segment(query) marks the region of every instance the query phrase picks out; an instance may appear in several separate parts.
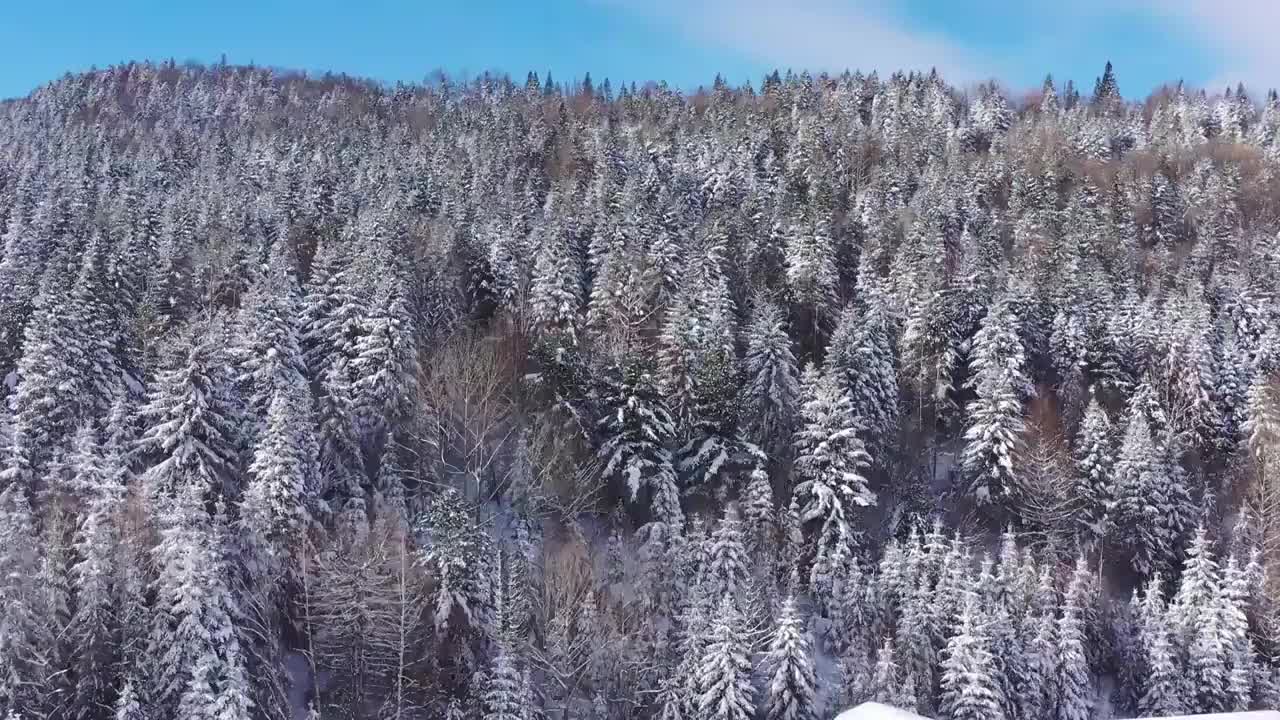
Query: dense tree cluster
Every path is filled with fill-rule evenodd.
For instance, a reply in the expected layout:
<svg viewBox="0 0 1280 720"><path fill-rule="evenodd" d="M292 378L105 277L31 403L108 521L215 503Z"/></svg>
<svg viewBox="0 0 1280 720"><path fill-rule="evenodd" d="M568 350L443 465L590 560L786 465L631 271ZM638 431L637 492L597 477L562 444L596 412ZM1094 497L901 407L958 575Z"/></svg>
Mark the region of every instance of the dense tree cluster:
<svg viewBox="0 0 1280 720"><path fill-rule="evenodd" d="M0 711L10 718L160 720L329 718L811 720L869 699L952 720L1065 720L1280 706L1280 99L1235 89L1217 95L1171 87L1140 103L1124 100L1110 65L1088 98L1069 85L1013 100L992 83L964 93L931 74L769 75L758 88L716 84L700 92L495 77L394 87L247 67L132 64L65 78L0 107Z"/></svg>

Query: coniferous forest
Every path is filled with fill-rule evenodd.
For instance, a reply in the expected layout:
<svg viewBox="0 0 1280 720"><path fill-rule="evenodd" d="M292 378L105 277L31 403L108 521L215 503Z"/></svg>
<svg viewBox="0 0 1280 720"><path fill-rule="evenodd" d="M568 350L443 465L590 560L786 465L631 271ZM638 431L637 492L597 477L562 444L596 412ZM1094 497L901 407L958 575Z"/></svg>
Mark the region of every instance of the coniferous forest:
<svg viewBox="0 0 1280 720"><path fill-rule="evenodd" d="M67 77L0 106L0 437L0 712L12 720L412 720L820 720L868 699L948 720L1080 720L1280 707L1280 99L1235 88L1219 94L1179 87L1126 99L1109 64L1090 94L1066 84L1015 98L994 83L960 90L934 74L771 74L758 84L697 90L494 76L399 86L238 66L183 65L136 63Z"/></svg>

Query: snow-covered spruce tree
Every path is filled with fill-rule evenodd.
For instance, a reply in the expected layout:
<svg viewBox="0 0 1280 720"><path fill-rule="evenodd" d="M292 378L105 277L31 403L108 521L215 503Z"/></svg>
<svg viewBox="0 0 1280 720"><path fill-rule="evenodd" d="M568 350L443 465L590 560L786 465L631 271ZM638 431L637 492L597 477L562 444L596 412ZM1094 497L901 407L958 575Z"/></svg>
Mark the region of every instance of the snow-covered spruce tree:
<svg viewBox="0 0 1280 720"><path fill-rule="evenodd" d="M1250 628L1249 611L1258 602L1254 598L1260 583L1259 568L1241 567L1236 557L1231 555L1224 568L1222 590L1218 599L1225 641L1228 647L1227 706L1232 711L1247 710L1254 703L1255 687L1263 684L1259 679L1263 671L1259 665L1253 634Z"/></svg>
<svg viewBox="0 0 1280 720"><path fill-rule="evenodd" d="M965 600L956 626L950 636L942 653L939 709L941 717L951 720L1003 720L1005 716L1003 711L1004 701L995 677L995 669L988 638L980 622L976 599L972 597Z"/></svg>
<svg viewBox="0 0 1280 720"><path fill-rule="evenodd" d="M254 433L265 426L270 406L277 392L295 393L296 388L306 388L307 372L301 345L302 336L305 331L301 292L295 277L291 251L284 240L279 240L272 246L270 260L261 270L254 284L242 301L242 309L238 319L236 341L229 354L236 367L237 382L246 398L247 411L252 417Z"/></svg>
<svg viewBox="0 0 1280 720"><path fill-rule="evenodd" d="M126 510L120 518L120 551L117 557L118 572L115 598L119 601L114 610L119 630L119 665L122 673L131 674L135 693L143 705L147 703L146 693L152 664L159 659L149 655L149 649L152 620L149 602L153 567L151 560L151 538L143 529L144 518L133 516ZM127 494L137 498L137 484L125 485ZM112 449L112 443L108 440L108 459L117 457Z"/></svg>
<svg viewBox="0 0 1280 720"><path fill-rule="evenodd" d="M1014 679L1015 693L1014 701L1017 708L1017 717L1026 720L1044 716L1054 707L1057 696L1056 687L1056 649L1054 645L1055 625L1051 619L1051 612L1028 611L1018 629L1019 639L1021 643L1021 674Z"/></svg>
<svg viewBox="0 0 1280 720"><path fill-rule="evenodd" d="M239 493L239 468L242 439L239 407L230 392L230 382L216 345L219 333L215 325L180 343L150 390L147 403L139 411L145 427L139 446L150 465L142 477L146 494L154 505L162 498L178 496L189 485L198 486L206 502L235 499Z"/></svg>
<svg viewBox="0 0 1280 720"><path fill-rule="evenodd" d="M1157 507L1152 500L1159 494L1155 485L1168 482L1167 466L1158 454L1145 414L1131 409L1115 466L1115 500L1114 523L1119 544L1130 556L1130 561L1135 570L1146 577L1165 568L1171 549L1157 527L1160 519L1155 515L1167 509Z"/></svg>
<svg viewBox="0 0 1280 720"><path fill-rule="evenodd" d="M607 241L601 248L599 269L592 279L586 316L586 326L598 336L604 335L625 342L633 336L635 328L649 311L645 304L643 288L643 272L635 256L634 227L641 220L632 217L605 230ZM638 214L640 210L637 204L631 214Z"/></svg>
<svg viewBox="0 0 1280 720"><path fill-rule="evenodd" d="M668 614L673 611L672 554L679 548L684 522L676 476L669 447L674 431L671 417L642 358L631 358L621 370L621 376L612 383L604 400L605 415L597 422L603 439L597 452L603 479L620 478L630 499L637 500L642 489L648 491L650 521L640 528L642 569L650 595L651 607Z"/></svg>
<svg viewBox="0 0 1280 720"><path fill-rule="evenodd" d="M14 445L14 451L24 453L21 463L5 468L9 475L21 470L21 475L10 478L33 490L44 481L44 474L54 452L68 443L76 429L80 394L88 392L85 369L88 362L82 341L86 340L72 322L70 293L58 283L63 279L51 272L46 275L30 321L26 325L22 346L23 350L16 368L18 384L12 398L14 431L22 436L24 443Z"/></svg>
<svg viewBox="0 0 1280 720"><path fill-rule="evenodd" d="M679 659L676 664L670 681L674 686L671 691L678 696L678 711L684 717L697 716L702 678L698 669L709 642L709 631L713 602L702 584L686 576L691 583L682 597L682 605L678 618L680 631L674 649ZM690 530L690 536L694 534L695 528Z"/></svg>
<svg viewBox="0 0 1280 720"><path fill-rule="evenodd" d="M690 282L667 307L658 344L659 363L656 368L657 379L670 411L677 436L685 438L694 425L695 404L704 352L710 341L703 334L705 319L698 306L698 294Z"/></svg>
<svg viewBox="0 0 1280 720"><path fill-rule="evenodd" d="M74 695L71 672L76 650L71 643L70 630L73 607L73 587L72 566L74 551L72 545L74 517L67 507L67 493L64 460L56 455L51 465L52 478L48 490L40 500L49 507L44 514L42 526L39 530L38 541L42 551L38 570L33 582L36 589L33 606L38 615L30 645L40 649L41 663L33 690L39 700L29 711L32 715L43 716L54 714Z"/></svg>
<svg viewBox="0 0 1280 720"><path fill-rule="evenodd" d="M817 317L829 313L836 303L838 276L836 264L835 244L831 237L829 220L822 216L822 211L816 208L805 217L796 219L787 230L785 256L787 286L793 302L811 309Z"/></svg>
<svg viewBox="0 0 1280 720"><path fill-rule="evenodd" d="M708 591L713 598L728 597L746 599L750 579L750 566L740 520L735 506L731 504L726 507L723 518L712 533L710 540L710 561L707 570ZM746 613L749 608L739 607L741 612Z"/></svg>
<svg viewBox="0 0 1280 720"><path fill-rule="evenodd" d="M478 232L479 245L488 250L487 260L490 271L486 289L501 307L514 310L522 307L527 293L529 272L533 257L531 244L526 229L517 217L513 217L507 222L497 221L485 224ZM517 205L523 199L516 196L509 198L510 205ZM504 188L507 193L516 194Z"/></svg>
<svg viewBox="0 0 1280 720"><path fill-rule="evenodd" d="M1221 569L1213 553L1205 530L1202 525L1197 530L1187 549L1177 590L1170 603L1168 613L1170 629L1182 647L1190 645L1196 633L1219 609L1218 604L1222 589Z"/></svg>
<svg viewBox="0 0 1280 720"><path fill-rule="evenodd" d="M123 385L117 394L105 419L102 430L100 451L107 482L118 486L125 492L135 485L137 476L135 465L138 429L135 420L135 399Z"/></svg>
<svg viewBox="0 0 1280 720"><path fill-rule="evenodd" d="M1224 640L1221 614L1212 609L1202 618L1202 624L1194 628L1191 643L1187 650L1190 707L1197 713L1216 713L1225 711L1229 708L1228 687L1228 647Z"/></svg>
<svg viewBox="0 0 1280 720"><path fill-rule="evenodd" d="M1142 630L1142 638L1145 646L1147 674L1139 703L1140 712L1145 716L1175 716L1185 713L1186 679L1183 668L1179 665L1176 650L1171 641L1169 630L1161 613L1147 620Z"/></svg>
<svg viewBox="0 0 1280 720"><path fill-rule="evenodd" d="M658 693L655 703L657 710L656 717L660 720L685 720L684 708L690 704L683 695L683 685L675 678L667 678L660 681Z"/></svg>
<svg viewBox="0 0 1280 720"><path fill-rule="evenodd" d="M873 456L879 456L893 448L897 438L899 393L893 348L888 319L880 303L876 302L860 311L850 307L842 313L827 350L827 368L839 375L850 397L854 412L862 424L860 433Z"/></svg>
<svg viewBox="0 0 1280 720"><path fill-rule="evenodd" d="M963 460L968 492L981 505L996 503L1007 504L1014 501L1019 490L1014 460L1024 427L1022 402L1034 392L1025 370L1026 362L1022 342L1018 334L1018 321L1008 300L999 300L990 309L973 341L969 386L976 391L977 396L967 409L971 421L965 433L966 444Z"/></svg>
<svg viewBox="0 0 1280 720"><path fill-rule="evenodd" d="M760 552L771 552L773 548L774 517L775 513L772 487L768 473L764 467L756 467L751 471L742 502L742 511L748 551L758 558Z"/></svg>
<svg viewBox="0 0 1280 720"><path fill-rule="evenodd" d="M146 696L154 709L178 717L213 717L248 718L253 705L237 626L242 617L229 584L229 569L223 556L222 533L217 525L225 521L220 511L211 516L206 509L205 487L197 481L182 485L175 496L162 496L151 504L161 537L153 552L158 575L154 584L155 605L148 653L155 658Z"/></svg>
<svg viewBox="0 0 1280 720"><path fill-rule="evenodd" d="M572 254L566 230L553 225L541 233L533 267L529 301L529 322L536 331L558 343L576 346L583 285L579 266Z"/></svg>
<svg viewBox="0 0 1280 720"><path fill-rule="evenodd" d="M1248 419L1247 411L1250 380L1253 374L1247 348L1240 341L1237 332L1227 331L1225 339L1219 342L1215 351L1213 393L1217 415L1221 420L1218 436L1214 438L1216 449L1227 455L1235 454L1245 436L1244 429Z"/></svg>
<svg viewBox="0 0 1280 720"><path fill-rule="evenodd" d="M877 651L873 671L874 702L914 712L917 704L914 687L909 674L905 677L895 658L895 649L891 638L887 638Z"/></svg>
<svg viewBox="0 0 1280 720"><path fill-rule="evenodd" d="M40 705L40 683L48 649L40 632L43 608L37 583L41 559L30 505L20 484L10 483L0 494L0 600L0 627L5 629L0 635L0 708L19 715L35 711Z"/></svg>
<svg viewBox="0 0 1280 720"><path fill-rule="evenodd" d="M24 333L33 315L32 310L39 288L39 277L34 269L40 266L42 251L46 249L32 226L35 219L30 213L6 212L5 232L0 236L3 246L0 256L0 339L3 349L0 364L8 371L18 362ZM35 198L31 198L32 189L27 182L23 190L28 199L28 212Z"/></svg>
<svg viewBox="0 0 1280 720"><path fill-rule="evenodd" d="M811 720L815 715L816 678L809 638L797 609L794 597L789 596L784 602L764 660L769 672L767 684L763 687L763 700L760 704L765 720Z"/></svg>
<svg viewBox="0 0 1280 720"><path fill-rule="evenodd" d="M1082 556L1078 561L1064 596L1061 614L1057 622L1058 651L1056 673L1056 696L1057 702L1056 717L1060 720L1087 720L1091 717L1095 693L1087 653L1087 605L1089 601L1089 571Z"/></svg>
<svg viewBox="0 0 1280 720"><path fill-rule="evenodd" d="M113 467L119 459L105 457L93 427L85 424L77 433L74 450L69 460L73 473L72 490L83 499L85 509L75 533L76 561L72 569L76 592L76 609L68 632L76 649L74 699L68 704L68 717L88 719L113 703L121 654L117 604L119 579L120 527L125 499L125 488Z"/></svg>
<svg viewBox="0 0 1280 720"><path fill-rule="evenodd" d="M870 463L870 458L857 434L858 420L853 414L850 400L834 375L821 372L811 365L805 371L803 379L802 427L796 433L795 487L792 494L800 509L800 522L811 528L808 555L812 559L814 575L831 575L842 558L848 559L852 536L847 513L850 506L866 507L875 504L876 499L862 473Z"/></svg>
<svg viewBox="0 0 1280 720"><path fill-rule="evenodd" d="M493 574L494 616L492 633L499 641L513 648L513 653L519 655L519 644L531 624L531 610L530 585L524 558L516 548L501 546L497 548Z"/></svg>
<svg viewBox="0 0 1280 720"><path fill-rule="evenodd" d="M110 720L146 720L147 715L135 689L135 682L130 676L123 683L116 699L111 708Z"/></svg>
<svg viewBox="0 0 1280 720"><path fill-rule="evenodd" d="M248 470L249 478L239 505L239 519L241 535L246 547L245 559L256 589L268 593L294 571L290 558L299 536L306 530L308 511L317 481L317 447L313 433L314 423L312 417L303 411L309 408L309 398L298 398L294 395L306 389L295 387L277 389L269 407L265 429L261 433Z"/></svg>
<svg viewBox="0 0 1280 720"><path fill-rule="evenodd" d="M1130 395L1125 409L1126 415L1133 413L1138 413L1144 416L1149 426L1154 442L1158 442L1171 432L1172 425L1167 410L1158 393L1155 381L1149 373L1141 377Z"/></svg>
<svg viewBox="0 0 1280 720"><path fill-rule="evenodd" d="M356 415L354 391L346 360L338 356L333 361L324 377L320 381L321 393L318 399L316 414L317 419L318 461L319 482L317 490L329 505L339 509L347 499L363 497L366 477L360 445L356 432Z"/></svg>
<svg viewBox="0 0 1280 720"><path fill-rule="evenodd" d="M313 269L303 303L307 322L303 338L306 366L314 378L323 378L337 357L343 357L349 364L357 355L356 345L364 329L364 320L368 313L367 289L362 273L365 265L354 262L352 253L356 244L349 236L322 244L313 263Z"/></svg>
<svg viewBox="0 0 1280 720"><path fill-rule="evenodd" d="M875 605L877 579L873 571L863 569L863 563L856 556L846 564L844 573L837 586L841 607L840 613L846 624L845 635L850 646L864 648L871 648L875 647L876 632L879 621ZM865 653L870 657L873 651Z"/></svg>
<svg viewBox="0 0 1280 720"><path fill-rule="evenodd" d="M601 475L606 480L620 478L629 497L634 501L647 486L655 491L662 484L675 482L669 445L674 435L673 420L649 370L640 359L634 359L619 371L604 400L604 411L597 424L603 438L598 454L602 466Z"/></svg>
<svg viewBox="0 0 1280 720"><path fill-rule="evenodd" d="M1195 295L1166 303L1166 312L1177 312L1176 320L1168 323L1171 327L1166 356L1162 359L1161 380L1163 384L1165 403L1181 441L1188 446L1210 452L1222 431L1222 419L1212 397L1216 391L1212 342L1209 333L1211 325L1208 308L1196 284L1187 291Z"/></svg>
<svg viewBox="0 0 1280 720"><path fill-rule="evenodd" d="M1213 554L1205 531L1202 526L1196 532L1187 550L1177 591L1168 606L1167 623L1175 646L1188 663L1186 679L1188 685L1185 698L1189 708L1201 712L1221 712L1229 709L1228 686L1229 667L1235 638L1227 626L1228 612L1234 610L1234 603L1225 602L1223 578L1221 568Z"/></svg>
<svg viewBox="0 0 1280 720"><path fill-rule="evenodd" d="M871 661L867 654L859 650L840 656L836 663L835 686L833 695L829 695L828 705L832 711L838 708L854 707L868 701L874 692Z"/></svg>
<svg viewBox="0 0 1280 720"><path fill-rule="evenodd" d="M432 498L427 510L416 524L415 531L419 535L423 553L420 562L430 569L436 579L435 592L431 609L433 621L437 628L448 628L456 616L462 618L470 628L484 627L490 620L491 601L489 597L488 558L492 557L488 535L474 524L459 493L451 488L446 488Z"/></svg>
<svg viewBox="0 0 1280 720"><path fill-rule="evenodd" d="M750 720L755 713L751 680L750 645L742 627L742 615L735 607L733 598L723 597L709 626L708 641L697 670L700 693L697 703L699 716L713 720Z"/></svg>
<svg viewBox="0 0 1280 720"><path fill-rule="evenodd" d="M1138 378L1140 361L1134 330L1139 300L1135 291L1130 290L1106 316L1098 361L1101 386L1106 389L1128 391Z"/></svg>
<svg viewBox="0 0 1280 720"><path fill-rule="evenodd" d="M247 483L241 498L236 537L243 574L236 588L242 614L243 646L252 682L255 705L274 709L284 696L278 679L282 666L278 641L288 619L287 597L299 579L300 571L297 554L302 548L313 502L316 479L314 424L309 412L310 396L299 398L294 395L307 389L278 387L268 412L265 428L259 433Z"/></svg>
<svg viewBox="0 0 1280 720"><path fill-rule="evenodd" d="M747 354L745 360L744 415L751 423L749 437L772 457L779 456L789 447L795 421L799 413L800 396L799 373L782 309L763 296L758 296L755 301L753 315L746 333Z"/></svg>
<svg viewBox="0 0 1280 720"><path fill-rule="evenodd" d="M149 334L163 334L178 328L184 320L193 316L200 296L194 290L196 284L194 280L199 271L194 251L195 219L192 211L195 201L190 197L171 196L164 204L160 219L159 235L154 264L144 270L147 274L145 303L148 308L147 316L150 321ZM226 279L234 283L242 282L246 278L238 272ZM232 252L238 254L243 251L244 245L234 244Z"/></svg>
<svg viewBox="0 0 1280 720"><path fill-rule="evenodd" d="M73 532L75 520L67 501L71 495L67 474L70 470L63 456L57 453L50 465L50 478L46 491L37 499L47 507L40 530L39 541L43 551L36 582L40 620L34 644L42 648L44 658L39 687L42 704L33 710L33 714L53 714L73 693L71 670L76 650L70 643L70 629L73 607L73 588L72 565L74 561Z"/></svg>
<svg viewBox="0 0 1280 720"><path fill-rule="evenodd" d="M115 354L120 336L125 335L124 320L114 315L113 300L118 290L111 285L112 279L107 266L107 242L99 235L95 234L84 249L75 283L69 299L71 316L69 329L81 350L81 384L76 402L81 415L85 417L104 413L108 410L121 378L122 364Z"/></svg>
<svg viewBox="0 0 1280 720"><path fill-rule="evenodd" d="M917 678L922 710L932 712L938 708L927 688L933 686L938 658L938 646L946 641L947 636L941 609L935 601L933 582L926 572L919 572L901 600L894 633L897 640L903 672ZM915 545L909 553L909 562L913 562L914 569L919 569L920 547Z"/></svg>
<svg viewBox="0 0 1280 720"><path fill-rule="evenodd" d="M1079 505L1077 513L1077 528L1084 540L1094 544L1107 535L1115 492L1113 483L1114 453L1111 421L1095 395L1090 401L1084 415L1075 449L1075 473L1073 493Z"/></svg>
<svg viewBox="0 0 1280 720"><path fill-rule="evenodd" d="M991 646L997 684L1004 703L1003 710L1006 716L1012 718L1017 716L1019 706L1016 695L1020 681L1025 675L1025 659L1009 609L998 600L991 600L983 613ZM988 562L984 562L983 572L979 579L979 586L991 586L990 575L987 571ZM993 597L996 593L979 591L979 596L986 598Z"/></svg>
<svg viewBox="0 0 1280 720"><path fill-rule="evenodd" d="M733 492L742 493L742 477L766 467L768 458L758 446L746 440L739 430L739 375L732 348L716 347L703 353L697 368L692 407L692 423L687 442L676 451L676 467L683 479L685 492L723 499Z"/></svg>
<svg viewBox="0 0 1280 720"><path fill-rule="evenodd" d="M1084 320L1079 312L1067 313L1060 309L1053 319L1053 329L1048 343L1057 380L1057 393L1061 399L1064 415L1070 424L1076 424L1084 410L1084 372L1086 368L1088 339Z"/></svg>
<svg viewBox="0 0 1280 720"><path fill-rule="evenodd" d="M416 332L403 283L392 275L378 287L374 294L371 314L364 320L350 368L355 380L352 386L359 434L367 444L383 436L407 415L416 399L419 370ZM394 269L388 268L385 272L393 273Z"/></svg>
<svg viewBox="0 0 1280 720"><path fill-rule="evenodd" d="M1280 582L1280 574L1273 569L1280 560L1280 379L1259 372L1249 390L1246 422L1244 426L1246 441L1254 475L1248 499L1249 510L1256 520L1259 546L1265 563L1272 568L1268 575L1268 588L1277 587Z"/></svg>
<svg viewBox="0 0 1280 720"><path fill-rule="evenodd" d="M500 647L488 680L488 685L483 698L483 720L524 720L526 709L533 698L523 697L521 673L515 664L515 660L505 648Z"/></svg>

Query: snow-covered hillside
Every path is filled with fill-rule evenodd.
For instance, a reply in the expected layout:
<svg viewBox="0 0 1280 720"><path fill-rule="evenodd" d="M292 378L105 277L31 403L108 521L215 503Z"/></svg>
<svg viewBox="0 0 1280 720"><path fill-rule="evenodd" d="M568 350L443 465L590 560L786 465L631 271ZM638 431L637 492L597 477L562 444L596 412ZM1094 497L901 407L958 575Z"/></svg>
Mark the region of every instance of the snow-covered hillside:
<svg viewBox="0 0 1280 720"><path fill-rule="evenodd" d="M874 702L867 702L839 714L835 720L924 720L922 716L897 708Z"/></svg>
<svg viewBox="0 0 1280 720"><path fill-rule="evenodd" d="M845 711L836 716L835 720L929 720L922 716L897 708L873 702L867 702ZM1280 720L1280 711L1258 711L1250 712L1192 715L1152 719L1153 720Z"/></svg>

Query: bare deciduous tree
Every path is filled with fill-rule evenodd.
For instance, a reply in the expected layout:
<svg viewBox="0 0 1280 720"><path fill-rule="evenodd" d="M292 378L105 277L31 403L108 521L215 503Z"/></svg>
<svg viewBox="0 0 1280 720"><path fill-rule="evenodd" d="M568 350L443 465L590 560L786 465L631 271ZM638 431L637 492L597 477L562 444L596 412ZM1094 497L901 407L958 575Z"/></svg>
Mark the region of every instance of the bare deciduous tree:
<svg viewBox="0 0 1280 720"><path fill-rule="evenodd" d="M510 394L513 359L498 339L476 333L463 333L455 336L435 360L429 377L420 386L422 395L420 405L429 415L426 429L427 443L444 485L459 488L474 505L478 522L486 505L503 493L504 485L498 473L515 431L512 400Z"/></svg>

